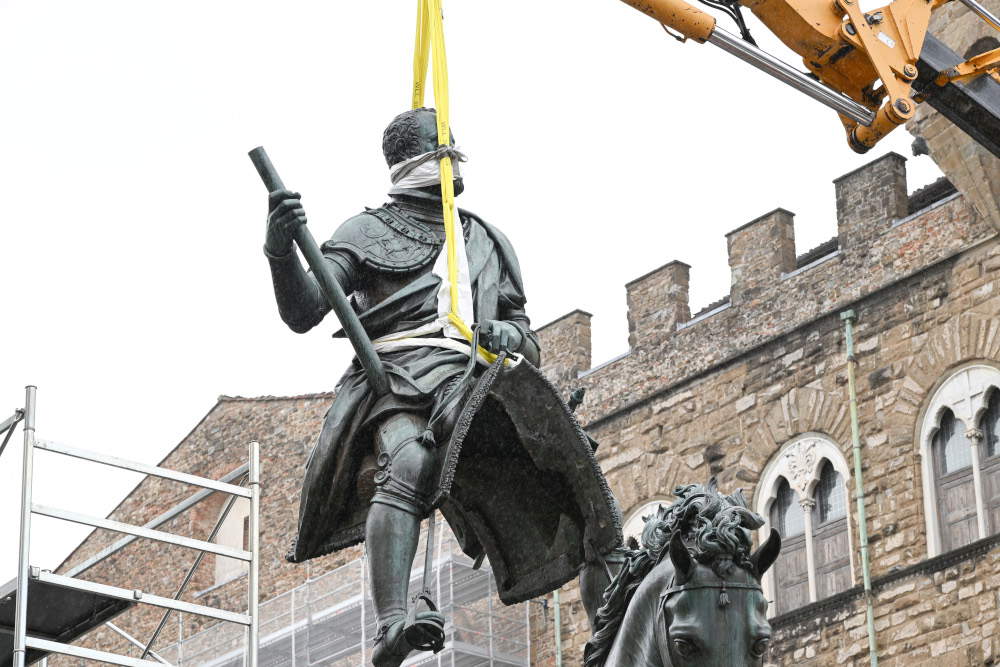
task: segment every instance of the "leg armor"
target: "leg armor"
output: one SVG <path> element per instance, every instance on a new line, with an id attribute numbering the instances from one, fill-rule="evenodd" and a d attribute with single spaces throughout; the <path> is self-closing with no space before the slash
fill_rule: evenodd
<path id="1" fill-rule="evenodd" d="M 375 442 L 378 453 L 375 481 L 376 488 L 366 525 L 366 540 L 373 600 L 379 626 L 373 657 L 374 667 L 398 667 L 410 652 L 425 645 L 439 645 L 444 639 L 444 616 L 433 610 L 418 612 L 413 608 L 414 617 L 407 622 L 407 593 L 410 572 L 418 540 L 421 519 L 427 515 L 436 481 L 435 451 L 422 444 L 421 437 L 426 427 L 426 419 L 412 413 L 397 413 L 385 419 L 377 428 Z"/>
<path id="2" fill-rule="evenodd" d="M 437 471 L 435 463 L 438 451 L 424 445 L 420 439 L 426 427 L 426 419 L 416 414 L 401 412 L 389 416 L 378 427 L 375 436 L 377 452 L 375 481 L 376 489 L 372 502 L 398 508 L 421 519 L 427 516 L 434 491 Z"/>

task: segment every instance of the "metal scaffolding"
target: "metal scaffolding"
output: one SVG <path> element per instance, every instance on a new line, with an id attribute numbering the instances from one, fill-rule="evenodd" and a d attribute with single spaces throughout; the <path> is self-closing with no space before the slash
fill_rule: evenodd
<path id="1" fill-rule="evenodd" d="M 310 580 L 263 603 L 260 611 L 261 627 L 260 664 L 270 667 L 360 667 L 368 663 L 377 626 L 368 583 L 366 558 L 362 557 Z M 506 607 L 498 599 L 493 575 L 487 562 L 477 571 L 472 560 L 465 556 L 445 522 L 438 521 L 431 589 L 447 620 L 445 649 L 436 655 L 428 652 L 412 655 L 403 667 L 418 665 L 429 667 L 529 666 L 530 646 L 527 603 Z M 242 648 L 240 635 L 224 624 L 219 624 L 183 638 L 183 628 L 178 628 L 179 643 L 160 649 L 161 656 L 175 664 L 211 667 L 238 667 Z M 423 559 L 418 559 L 411 573 L 410 592 L 422 589 Z M 422 534 L 418 554 L 426 542 L 426 529 Z"/>
<path id="2" fill-rule="evenodd" d="M 195 614 L 243 626 L 243 649 L 237 663 L 250 667 L 258 667 L 259 625 L 258 585 L 259 577 L 259 513 L 260 495 L 259 446 L 257 442 L 249 443 L 249 462 L 220 480 L 214 480 L 66 446 L 35 438 L 36 387 L 30 385 L 26 390 L 25 407 L 0 425 L 0 433 L 7 429 L 4 445 L 17 422 L 23 420 L 24 441 L 18 573 L 13 617 L 13 667 L 22 667 L 51 653 L 134 667 L 169 664 L 152 646 L 173 611 Z M 36 449 L 201 487 L 200 491 L 142 527 L 33 503 L 32 497 L 34 454 Z M 178 591 L 171 597 L 163 597 L 135 589 L 127 589 L 80 579 L 79 575 L 138 538 L 144 538 L 197 550 L 198 555 Z M 35 514 L 126 534 L 124 538 L 64 574 L 55 574 L 29 565 L 31 529 L 31 519 Z M 242 614 L 179 600 L 205 553 L 212 553 L 249 563 L 248 590 L 248 613 Z M 161 531 L 156 528 L 215 492 L 229 494 L 229 500 L 207 542 Z M 110 623 L 110 618 L 136 603 L 156 606 L 166 610 L 156 631 L 145 644 Z M 212 543 L 235 500 L 241 497 L 250 500 L 249 529 L 249 551 Z M 142 650 L 139 658 L 99 651 L 70 643 L 73 639 L 103 623 Z M 55 595 L 64 596 L 67 604 L 31 605 L 28 597 L 52 600 Z M 86 620 L 68 618 L 65 612 L 75 606 L 86 613 Z M 247 486 L 237 486 L 231 482 L 246 477 Z M 10 594 L 0 604 L 12 600 Z"/>

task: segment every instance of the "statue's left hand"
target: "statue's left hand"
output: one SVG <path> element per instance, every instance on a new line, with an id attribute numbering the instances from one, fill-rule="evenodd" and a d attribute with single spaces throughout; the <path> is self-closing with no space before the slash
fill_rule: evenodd
<path id="1" fill-rule="evenodd" d="M 523 345 L 523 336 L 519 328 L 510 322 L 495 320 L 487 320 L 480 326 L 480 345 L 492 353 L 498 354 L 503 351 L 510 353 L 517 353 Z"/>

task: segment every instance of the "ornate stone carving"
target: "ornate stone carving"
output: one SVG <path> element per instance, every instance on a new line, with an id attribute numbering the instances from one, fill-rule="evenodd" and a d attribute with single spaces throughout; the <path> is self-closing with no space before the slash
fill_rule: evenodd
<path id="1" fill-rule="evenodd" d="M 978 428 L 971 428 L 966 431 L 965 435 L 972 445 L 978 444 L 982 442 L 984 438 L 984 434 L 982 430 Z"/>
<path id="2" fill-rule="evenodd" d="M 800 498 L 805 498 L 808 487 L 812 479 L 817 461 L 816 440 L 812 438 L 807 438 L 799 441 L 788 448 L 784 455 L 788 481 L 790 485 L 796 492 Z"/>

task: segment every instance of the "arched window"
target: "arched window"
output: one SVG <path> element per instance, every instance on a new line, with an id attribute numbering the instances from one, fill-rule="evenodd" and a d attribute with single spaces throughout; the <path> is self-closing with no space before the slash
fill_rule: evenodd
<path id="1" fill-rule="evenodd" d="M 765 592 L 773 603 L 772 614 L 781 614 L 842 591 L 853 585 L 853 577 L 850 529 L 848 517 L 847 465 L 838 445 L 825 436 L 811 433 L 800 436 L 783 446 L 766 466 L 755 496 L 755 510 L 768 520 L 767 528 L 774 527 L 782 537 L 782 548 L 776 564 L 764 577 Z"/>
<path id="2" fill-rule="evenodd" d="M 1000 531 L 1000 454 L 997 443 L 1000 424 L 1000 370 L 985 363 L 973 363 L 957 370 L 943 382 L 933 394 L 923 413 L 924 418 L 920 426 L 920 440 L 929 556 L 934 556 L 966 545 Z"/>
<path id="3" fill-rule="evenodd" d="M 775 568 L 776 589 L 780 592 L 776 599 L 776 613 L 780 614 L 806 604 L 810 601 L 808 561 L 806 552 L 805 517 L 800 500 L 783 476 L 778 483 L 777 495 L 771 509 L 770 523 L 782 537 L 782 546 Z"/>

